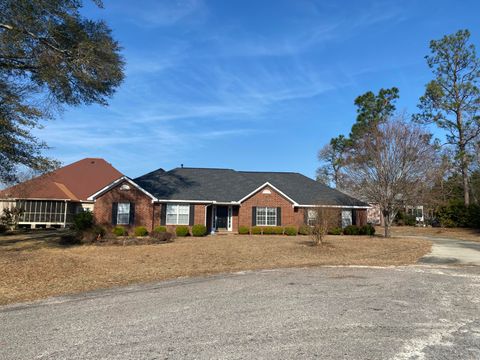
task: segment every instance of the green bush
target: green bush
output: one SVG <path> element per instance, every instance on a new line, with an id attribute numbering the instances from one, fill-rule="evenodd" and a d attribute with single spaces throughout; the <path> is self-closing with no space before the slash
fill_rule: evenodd
<path id="1" fill-rule="evenodd" d="M 296 227 L 288 226 L 284 228 L 284 234 L 290 236 L 296 236 L 297 234 L 297 229 Z"/>
<path id="2" fill-rule="evenodd" d="M 5 233 L 8 229 L 6 225 L 2 224 L 0 224 L 0 234 L 1 234 Z"/>
<path id="3" fill-rule="evenodd" d="M 182 237 L 190 236 L 189 235 L 189 230 L 188 226 L 177 226 L 175 231 L 177 236 Z"/>
<path id="4" fill-rule="evenodd" d="M 73 221 L 73 228 L 78 231 L 84 231 L 84 230 L 92 228 L 92 227 L 94 223 L 94 218 L 92 212 L 88 210 L 79 213 L 74 216 Z"/>
<path id="5" fill-rule="evenodd" d="M 410 215 L 408 214 L 404 211 L 399 211 L 396 216 L 394 221 L 395 221 L 396 224 L 400 226 L 415 226 L 416 224 L 416 218 L 414 215 Z"/>
<path id="6" fill-rule="evenodd" d="M 461 202 L 455 201 L 445 206 L 441 206 L 437 211 L 437 215 L 438 219 L 443 227 L 461 227 L 480 228 L 480 205 L 474 204 L 468 205 L 470 206 L 466 206 Z"/>
<path id="7" fill-rule="evenodd" d="M 342 233 L 342 229 L 340 227 L 337 227 L 330 229 L 328 232 L 329 235 L 341 235 Z"/>
<path id="8" fill-rule="evenodd" d="M 115 226 L 112 231 L 116 236 L 125 236 L 127 235 L 127 231 L 124 227 L 120 226 Z"/>
<path id="9" fill-rule="evenodd" d="M 264 226 L 266 227 L 262 227 L 263 233 L 265 235 L 282 235 L 283 233 L 283 227 L 277 226 Z"/>
<path id="10" fill-rule="evenodd" d="M 201 237 L 207 235 L 207 229 L 205 225 L 199 224 L 195 224 L 197 225 L 193 225 L 192 230 L 192 235 L 196 237 Z"/>
<path id="11" fill-rule="evenodd" d="M 90 230 L 93 234 L 100 235 L 100 237 L 104 237 L 106 234 L 106 229 L 98 225 L 94 225 Z"/>
<path id="12" fill-rule="evenodd" d="M 244 226 L 240 226 L 238 230 L 239 235 L 240 234 L 244 234 L 242 235 L 248 234 L 250 233 L 250 229 L 248 227 Z"/>
<path id="13" fill-rule="evenodd" d="M 306 225 L 301 225 L 298 231 L 298 233 L 301 235 L 310 235 L 312 231 L 310 226 Z"/>
<path id="14" fill-rule="evenodd" d="M 153 232 L 156 233 L 163 233 L 167 232 L 167 230 L 166 226 L 158 226 L 154 228 Z"/>
<path id="15" fill-rule="evenodd" d="M 138 237 L 147 236 L 148 234 L 148 230 L 143 226 L 139 226 L 134 229 L 134 235 Z"/>
<path id="16" fill-rule="evenodd" d="M 375 233 L 375 228 L 370 224 L 368 224 L 363 226 L 359 229 L 359 233 L 360 235 L 364 235 L 373 236 Z"/>
<path id="17" fill-rule="evenodd" d="M 251 228 L 251 234 L 257 235 L 262 234 L 262 227 L 256 226 L 255 226 Z"/>
<path id="18" fill-rule="evenodd" d="M 359 235 L 360 231 L 360 229 L 355 225 L 347 225 L 343 230 L 344 235 Z"/>

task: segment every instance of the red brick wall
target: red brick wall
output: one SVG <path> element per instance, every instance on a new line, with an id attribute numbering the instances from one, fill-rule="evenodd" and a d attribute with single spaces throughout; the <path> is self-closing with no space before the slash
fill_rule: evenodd
<path id="1" fill-rule="evenodd" d="M 145 226 L 150 231 L 152 230 L 154 225 L 153 214 L 154 207 L 152 203 L 151 198 L 127 182 L 125 181 L 120 183 L 116 186 L 96 199 L 94 206 L 94 215 L 97 223 L 107 226 L 112 226 L 112 204 L 115 202 L 130 202 L 135 203 L 135 209 L 134 226 Z M 120 188 L 124 183 L 130 186 L 129 190 L 121 190 Z"/>
<path id="2" fill-rule="evenodd" d="M 263 188 L 242 203 L 239 210 L 238 221 L 238 226 L 245 226 L 249 227 L 252 226 L 252 208 L 257 206 L 274 207 L 281 207 L 281 222 L 282 226 L 289 226 L 287 225 L 299 226 L 304 223 L 304 214 L 303 209 L 294 208 L 291 202 L 289 201 L 273 189 L 267 186 Z M 265 194 L 263 193 L 266 189 L 270 190 L 271 194 Z"/>

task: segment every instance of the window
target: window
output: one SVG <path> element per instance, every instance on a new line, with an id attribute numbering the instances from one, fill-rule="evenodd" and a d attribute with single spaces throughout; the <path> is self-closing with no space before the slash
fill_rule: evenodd
<path id="1" fill-rule="evenodd" d="M 257 207 L 256 210 L 256 224 L 259 226 L 275 226 L 277 223 L 277 210 L 276 208 L 264 207 Z"/>
<path id="2" fill-rule="evenodd" d="M 308 209 L 307 214 L 307 225 L 312 226 L 313 226 L 316 224 L 317 218 L 317 210 L 315 209 Z"/>
<path id="3" fill-rule="evenodd" d="M 190 205 L 188 204 L 183 205 L 178 204 L 167 204 L 166 219 L 166 225 L 189 225 Z"/>
<path id="4" fill-rule="evenodd" d="M 130 221 L 130 203 L 118 203 L 117 210 L 117 224 L 122 225 L 128 225 Z"/>

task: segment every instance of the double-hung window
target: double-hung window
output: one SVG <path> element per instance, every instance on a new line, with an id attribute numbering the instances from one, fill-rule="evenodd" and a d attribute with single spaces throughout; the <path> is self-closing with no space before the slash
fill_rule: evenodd
<path id="1" fill-rule="evenodd" d="M 256 210 L 256 224 L 259 226 L 275 226 L 277 223 L 277 208 L 271 207 L 257 207 Z"/>
<path id="2" fill-rule="evenodd" d="M 128 225 L 130 221 L 130 203 L 118 203 L 117 210 L 117 224 L 122 225 Z"/>
<path id="3" fill-rule="evenodd" d="M 166 225 L 189 225 L 190 208 L 190 204 L 167 204 L 166 215 Z"/>
<path id="4" fill-rule="evenodd" d="M 308 209 L 307 212 L 307 223 L 309 226 L 313 226 L 316 225 L 317 221 L 317 214 L 318 210 L 316 209 Z"/>

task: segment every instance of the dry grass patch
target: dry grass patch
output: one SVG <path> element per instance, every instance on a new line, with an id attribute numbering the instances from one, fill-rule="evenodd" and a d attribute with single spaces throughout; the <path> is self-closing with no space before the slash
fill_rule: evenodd
<path id="1" fill-rule="evenodd" d="M 423 227 L 403 226 L 391 227 L 392 232 L 392 236 L 436 236 L 440 237 L 457 239 L 462 240 L 466 240 L 480 242 L 480 230 L 463 228 L 443 228 Z M 383 233 L 383 228 L 377 228 L 376 229 L 377 233 Z"/>
<path id="2" fill-rule="evenodd" d="M 0 304 L 38 299 L 54 295 L 75 293 L 95 289 L 187 276 L 192 276 L 244 270 L 327 265 L 401 265 L 414 263 L 430 250 L 430 243 L 422 240 L 412 239 L 389 239 L 362 237 L 343 237 L 337 236 L 327 237 L 328 244 L 324 246 L 312 247 L 308 237 L 260 236 L 243 235 L 177 239 L 176 242 L 158 245 L 120 246 L 85 246 L 61 247 L 55 240 L 55 235 L 37 240 L 33 239 L 16 241 L 11 237 L 0 238 Z"/>

